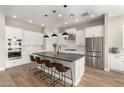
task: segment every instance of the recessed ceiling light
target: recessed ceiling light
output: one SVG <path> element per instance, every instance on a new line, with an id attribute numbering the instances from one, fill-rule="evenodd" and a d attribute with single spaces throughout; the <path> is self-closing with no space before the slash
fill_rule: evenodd
<path id="1" fill-rule="evenodd" d="M 13 15 L 13 18 L 16 18 L 16 15 Z"/>
<path id="2" fill-rule="evenodd" d="M 68 22 L 65 22 L 65 24 L 68 24 Z"/>
<path id="3" fill-rule="evenodd" d="M 61 13 L 60 15 L 59 13 L 58 17 L 62 17 Z"/>
<path id="4" fill-rule="evenodd" d="M 59 24 L 55 25 L 58 27 L 59 27 Z"/>
<path id="5" fill-rule="evenodd" d="M 44 24 L 41 24 L 42 27 L 44 27 Z"/>
<path id="6" fill-rule="evenodd" d="M 96 16 L 93 14 L 90 16 L 93 18 Z"/>
<path id="7" fill-rule="evenodd" d="M 75 21 L 78 22 L 80 20 L 76 19 Z"/>
<path id="8" fill-rule="evenodd" d="M 29 23 L 32 23 L 32 20 L 29 20 Z"/>

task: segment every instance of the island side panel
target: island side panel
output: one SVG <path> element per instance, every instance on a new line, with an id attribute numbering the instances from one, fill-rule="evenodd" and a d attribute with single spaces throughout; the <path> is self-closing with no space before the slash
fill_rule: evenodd
<path id="1" fill-rule="evenodd" d="M 78 60 L 74 62 L 74 72 L 75 70 L 74 79 L 74 85 L 77 86 L 81 80 L 82 76 L 84 75 L 85 67 L 85 57 L 83 57 Z"/>

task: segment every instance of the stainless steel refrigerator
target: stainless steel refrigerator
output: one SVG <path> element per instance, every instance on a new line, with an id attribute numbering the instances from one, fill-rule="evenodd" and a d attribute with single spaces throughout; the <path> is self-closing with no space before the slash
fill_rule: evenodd
<path id="1" fill-rule="evenodd" d="M 86 66 L 87 66 L 99 69 L 104 69 L 103 54 L 103 37 L 92 37 L 90 38 L 86 38 L 85 42 L 86 46 L 85 50 L 86 49 L 86 51 L 85 51 L 86 53 Z"/>

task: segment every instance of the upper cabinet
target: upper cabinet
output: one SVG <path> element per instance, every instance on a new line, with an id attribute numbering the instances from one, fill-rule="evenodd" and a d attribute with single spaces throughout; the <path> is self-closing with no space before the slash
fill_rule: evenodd
<path id="1" fill-rule="evenodd" d="M 26 30 L 24 30 L 23 35 L 23 41 L 24 43 L 22 44 L 27 45 L 43 45 L 43 34 L 42 33 L 34 32 Z"/>
<path id="2" fill-rule="evenodd" d="M 96 26 L 85 28 L 85 32 L 86 34 L 85 33 L 86 37 L 99 37 L 103 36 L 104 26 L 102 25 L 98 25 L 100 26 Z"/>
<path id="3" fill-rule="evenodd" d="M 76 31 L 76 45 L 85 45 L 85 31 L 81 30 L 82 31 Z"/>
<path id="4" fill-rule="evenodd" d="M 22 39 L 23 35 L 23 33 L 22 29 L 8 26 L 6 26 L 6 33 L 8 40 L 10 38 L 11 39 L 17 37 L 15 38 Z"/>

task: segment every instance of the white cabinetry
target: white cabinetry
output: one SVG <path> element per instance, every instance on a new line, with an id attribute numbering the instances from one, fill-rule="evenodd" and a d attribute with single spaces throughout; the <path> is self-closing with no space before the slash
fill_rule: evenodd
<path id="1" fill-rule="evenodd" d="M 21 65 L 23 64 L 22 61 L 22 59 L 17 59 L 15 60 L 10 60 L 6 62 L 6 68 L 8 68 Z"/>
<path id="2" fill-rule="evenodd" d="M 23 37 L 24 41 L 24 45 L 43 45 L 43 34 L 41 33 L 33 32 L 25 30 L 24 31 L 24 36 Z"/>
<path id="3" fill-rule="evenodd" d="M 118 54 L 110 54 L 110 67 L 112 70 L 123 71 L 124 73 L 124 55 Z"/>
<path id="4" fill-rule="evenodd" d="M 124 26 L 123 24 L 122 31 L 122 48 L 124 48 Z"/>
<path id="5" fill-rule="evenodd" d="M 96 26 L 85 28 L 86 37 L 99 37 L 103 36 L 104 26 L 102 25 L 98 26 Z"/>
<path id="6" fill-rule="evenodd" d="M 10 53 L 10 51 L 7 49 L 11 49 L 12 51 L 11 52 L 16 52 L 20 51 L 16 49 L 21 48 L 22 50 L 22 46 L 14 46 L 16 45 L 12 46 L 13 45 L 9 46 L 8 45 L 8 39 L 16 39 L 14 38 L 22 40 L 23 36 L 23 30 L 20 28 L 13 27 L 7 26 L 6 27 L 5 30 L 6 28 L 5 33 L 6 31 L 5 38 L 5 56 L 6 54 L 5 59 L 5 67 L 8 68 L 20 65 L 22 64 L 22 58 L 20 57 L 19 59 L 15 59 L 11 60 L 12 59 L 8 58 L 8 53 Z M 13 44 L 12 42 L 11 44 Z"/>
<path id="7" fill-rule="evenodd" d="M 85 31 L 81 30 L 83 31 L 76 31 L 76 45 L 85 45 Z"/>
<path id="8" fill-rule="evenodd" d="M 22 56 L 23 60 L 23 64 L 25 64 L 30 62 L 29 55 L 33 54 L 31 53 L 40 52 L 41 50 L 41 46 L 24 46 L 23 49 Z"/>
<path id="9" fill-rule="evenodd" d="M 12 38 L 17 37 L 18 39 L 22 39 L 22 29 L 8 26 L 6 26 L 6 33 L 7 37 L 6 35 L 7 38 Z"/>

